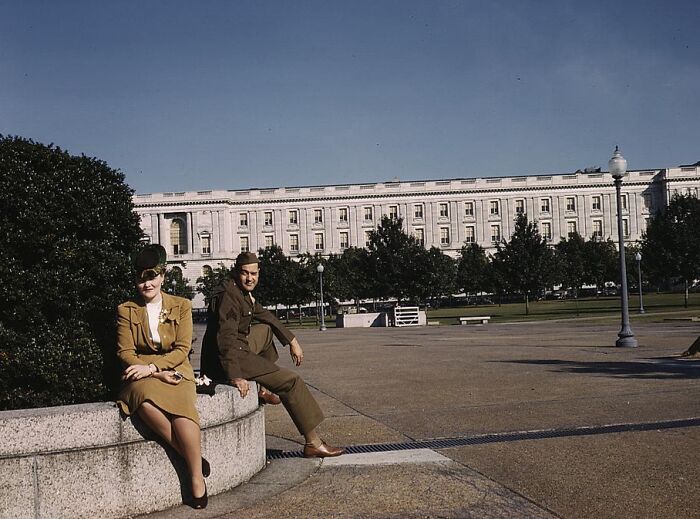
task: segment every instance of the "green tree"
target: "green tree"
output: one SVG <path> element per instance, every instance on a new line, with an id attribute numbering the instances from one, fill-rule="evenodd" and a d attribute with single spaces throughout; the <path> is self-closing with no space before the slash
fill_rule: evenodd
<path id="1" fill-rule="evenodd" d="M 584 244 L 584 255 L 586 259 L 586 273 L 585 277 L 588 283 L 596 285 L 597 289 L 596 294 L 603 289 L 607 282 L 613 282 L 617 280 L 619 276 L 619 258 L 617 249 L 613 241 L 610 239 L 603 241 L 593 238 Z"/>
<path id="2" fill-rule="evenodd" d="M 291 298 L 289 287 L 289 281 L 287 274 L 289 258 L 285 256 L 280 246 L 274 245 L 271 247 L 259 250 L 257 254 L 259 261 L 260 275 L 258 284 L 255 290 L 255 296 L 257 301 L 266 306 L 275 306 L 277 313 L 277 306 L 282 303 L 283 304 Z"/>
<path id="3" fill-rule="evenodd" d="M 490 290 L 492 287 L 491 265 L 483 247 L 474 242 L 463 246 L 460 251 L 460 255 L 458 259 L 455 283 L 457 290 L 462 291 L 467 295 Z"/>
<path id="4" fill-rule="evenodd" d="M 163 288 L 166 293 L 177 296 L 186 298 L 192 300 L 194 296 L 194 288 L 189 285 L 189 279 L 183 277 L 182 271 L 178 268 L 169 268 L 166 272 Z"/>
<path id="5" fill-rule="evenodd" d="M 407 286 L 407 293 L 412 300 L 419 304 L 428 300 L 432 301 L 434 306 L 438 307 L 442 298 L 451 295 L 455 290 L 455 281 L 457 266 L 455 260 L 445 254 L 438 247 L 431 247 L 428 251 L 421 247 L 416 250 L 413 256 L 413 260 L 417 265 L 415 269 L 418 273 L 415 280 Z"/>
<path id="6" fill-rule="evenodd" d="M 206 306 L 208 306 L 210 302 L 215 288 L 220 285 L 226 280 L 232 277 L 233 273 L 233 267 L 227 267 L 222 263 L 219 264 L 216 268 L 205 271 L 202 276 L 198 277 L 196 281 L 196 290 L 204 296 Z"/>
<path id="7" fill-rule="evenodd" d="M 588 272 L 587 264 L 589 260 L 586 256 L 586 247 L 584 239 L 577 233 L 573 233 L 567 238 L 562 238 L 560 242 L 555 245 L 556 273 L 557 280 L 564 288 L 571 289 L 574 293 L 574 297 L 578 299 L 578 294 L 582 286 L 586 283 Z"/>
<path id="8" fill-rule="evenodd" d="M 401 218 L 393 219 L 383 215 L 378 228 L 370 233 L 368 250 L 370 269 L 373 275 L 373 288 L 374 296 L 380 298 L 388 298 L 395 297 L 399 303 L 408 296 L 410 285 L 418 280 L 421 273 L 421 268 L 415 260 L 423 247 L 417 242 L 416 238 L 405 233 L 403 229 L 403 222 Z"/>
<path id="9" fill-rule="evenodd" d="M 363 248 L 351 247 L 344 250 L 343 253 L 333 265 L 334 278 L 337 280 L 337 296 L 339 300 L 353 300 L 359 311 L 360 300 L 372 297 L 372 279 L 376 277 L 371 268 L 369 254 L 367 250 Z"/>
<path id="10" fill-rule="evenodd" d="M 98 159 L 73 155 L 53 145 L 44 145 L 22 137 L 0 136 L 0 299 L 4 302 L 0 307 L 0 409 L 48 406 L 86 402 L 110 398 L 110 385 L 115 383 L 120 371 L 116 363 L 114 318 L 116 306 L 134 294 L 134 283 L 129 257 L 137 250 L 142 234 L 132 200 L 133 192 L 124 182 L 124 175 Z"/>
<path id="11" fill-rule="evenodd" d="M 688 286 L 694 280 L 700 278 L 700 200 L 694 196 L 686 195 L 674 195 L 665 211 L 661 211 L 652 218 L 647 229 L 642 238 L 641 250 L 644 269 L 654 282 L 659 282 L 672 279 L 680 279 L 685 285 L 684 296 L 685 306 L 688 306 Z"/>
<path id="12" fill-rule="evenodd" d="M 535 222 L 529 222 L 526 215 L 520 213 L 516 220 L 514 230 L 510 241 L 498 243 L 496 252 L 493 257 L 493 265 L 498 282 L 513 291 L 523 294 L 525 301 L 525 313 L 529 316 L 529 300 L 531 294 L 536 294 L 551 283 L 554 264 L 554 255 L 548 244 L 546 239 L 541 236 Z"/>

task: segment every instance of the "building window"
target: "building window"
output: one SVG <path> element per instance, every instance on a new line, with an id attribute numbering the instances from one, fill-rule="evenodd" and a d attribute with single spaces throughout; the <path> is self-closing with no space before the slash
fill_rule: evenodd
<path id="1" fill-rule="evenodd" d="M 626 194 L 622 194 L 621 197 L 621 206 L 623 210 L 627 210 L 628 208 L 628 195 Z"/>
<path id="2" fill-rule="evenodd" d="M 474 203 L 470 201 L 471 202 L 465 202 L 464 205 L 464 215 L 467 217 L 473 217 L 474 215 Z"/>
<path id="3" fill-rule="evenodd" d="M 440 203 L 439 206 L 439 217 L 442 218 L 449 218 L 449 207 L 447 203 Z"/>
<path id="4" fill-rule="evenodd" d="M 364 220 L 365 222 L 369 222 L 373 221 L 373 208 L 371 207 L 364 207 Z"/>
<path id="5" fill-rule="evenodd" d="M 628 219 L 624 218 L 622 222 L 623 224 L 623 235 L 625 238 L 629 238 L 630 234 L 629 233 L 629 223 Z"/>
<path id="6" fill-rule="evenodd" d="M 419 245 L 424 246 L 425 244 L 425 238 L 424 229 L 420 228 L 416 229 L 415 229 L 414 233 L 416 240 Z"/>
<path id="7" fill-rule="evenodd" d="M 593 238 L 596 240 L 601 240 L 603 236 L 603 224 L 602 220 L 593 220 L 592 225 L 593 223 Z"/>
<path id="8" fill-rule="evenodd" d="M 441 227 L 440 230 L 440 244 L 443 245 L 449 245 L 450 243 L 450 232 L 448 227 Z"/>
<path id="9" fill-rule="evenodd" d="M 472 226 L 467 226 L 465 229 L 465 243 L 474 243 L 475 241 L 475 228 Z"/>
<path id="10" fill-rule="evenodd" d="M 314 236 L 315 249 L 316 251 L 320 251 L 324 250 L 324 237 L 323 233 L 315 233 Z"/>
<path id="11" fill-rule="evenodd" d="M 365 231 L 365 247 L 369 247 L 370 246 L 371 238 L 371 231 Z"/>
<path id="12" fill-rule="evenodd" d="M 568 221 L 566 222 L 567 230 L 567 236 L 570 237 L 575 234 L 577 233 L 577 226 L 575 221 Z"/>
<path id="13" fill-rule="evenodd" d="M 567 197 L 566 200 L 566 211 L 571 212 L 575 212 L 576 208 L 575 197 Z"/>
<path id="14" fill-rule="evenodd" d="M 491 225 L 491 242 L 493 243 L 497 243 L 501 241 L 501 236 L 500 225 Z"/>
<path id="15" fill-rule="evenodd" d="M 170 227 L 170 240 L 172 248 L 173 255 L 185 254 L 186 252 L 185 229 L 184 222 L 179 219 L 172 219 Z"/>
<path id="16" fill-rule="evenodd" d="M 243 252 L 249 252 L 250 249 L 249 244 L 249 238 L 246 236 L 241 236 L 240 239 L 240 251 Z"/>
<path id="17" fill-rule="evenodd" d="M 209 234 L 204 234 L 200 236 L 201 244 L 201 250 L 202 254 L 211 254 L 211 238 Z"/>
<path id="18" fill-rule="evenodd" d="M 273 214 L 271 211 L 268 211 L 264 212 L 264 225 L 267 226 L 272 226 L 273 224 Z"/>
<path id="19" fill-rule="evenodd" d="M 317 224 L 322 224 L 323 222 L 323 213 L 321 209 L 315 209 L 314 212 L 314 223 Z"/>
<path id="20" fill-rule="evenodd" d="M 293 234 L 289 235 L 289 248 L 290 252 L 294 253 L 299 252 L 299 236 L 296 234 Z"/>
<path id="21" fill-rule="evenodd" d="M 650 194 L 643 194 L 643 205 L 644 209 L 649 210 L 651 210 L 652 206 L 652 198 Z"/>
<path id="22" fill-rule="evenodd" d="M 264 247 L 267 249 L 273 247 L 274 243 L 274 236 L 272 235 L 265 235 L 264 238 Z"/>
<path id="23" fill-rule="evenodd" d="M 397 220 L 399 216 L 398 210 L 398 206 L 389 206 L 389 218 L 393 220 Z"/>
<path id="24" fill-rule="evenodd" d="M 522 199 L 519 199 L 515 200 L 515 213 L 518 214 L 524 214 L 525 212 L 525 201 Z"/>
<path id="25" fill-rule="evenodd" d="M 591 209 L 594 211 L 601 211 L 602 208 L 601 203 L 601 197 L 599 196 L 593 196 L 592 199 Z"/>
<path id="26" fill-rule="evenodd" d="M 542 229 L 541 234 L 545 239 L 551 241 L 552 237 L 551 227 L 551 223 L 547 222 L 543 222 L 541 225 Z"/>
<path id="27" fill-rule="evenodd" d="M 489 206 L 490 215 L 499 215 L 499 201 L 495 200 L 491 200 L 493 201 L 490 201 Z"/>
<path id="28" fill-rule="evenodd" d="M 349 248 L 349 233 L 347 232 L 340 232 L 340 247 L 341 249 L 345 249 Z"/>
<path id="29" fill-rule="evenodd" d="M 289 218 L 289 224 L 292 225 L 298 225 L 298 210 L 290 210 L 288 214 Z"/>
<path id="30" fill-rule="evenodd" d="M 542 198 L 540 201 L 540 212 L 543 213 L 550 213 L 551 206 L 550 199 L 548 198 Z"/>
<path id="31" fill-rule="evenodd" d="M 423 205 L 421 204 L 417 204 L 415 205 L 414 206 L 414 219 L 423 219 L 424 212 Z"/>
<path id="32" fill-rule="evenodd" d="M 239 213 L 239 226 L 242 227 L 247 227 L 248 225 L 248 213 Z"/>
<path id="33" fill-rule="evenodd" d="M 339 222 L 344 222 L 344 223 L 348 221 L 348 209 L 346 208 L 339 208 Z"/>

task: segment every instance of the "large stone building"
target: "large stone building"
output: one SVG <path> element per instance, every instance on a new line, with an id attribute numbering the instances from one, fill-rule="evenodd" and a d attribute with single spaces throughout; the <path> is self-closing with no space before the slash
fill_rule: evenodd
<path id="1" fill-rule="evenodd" d="M 414 235 L 428 247 L 436 246 L 454 257 L 465 243 L 474 242 L 493 252 L 495 243 L 511 235 L 516 214 L 523 213 L 537 222 L 541 233 L 554 243 L 576 231 L 584 237 L 617 238 L 615 191 L 610 173 L 596 171 L 549 175 L 391 182 L 218 191 L 172 192 L 135 195 L 135 203 L 147 241 L 161 244 L 168 250 L 170 266 L 180 269 L 192 282 L 206 269 L 223 263 L 229 267 L 240 251 L 257 250 L 277 243 L 290 257 L 305 252 L 327 254 L 340 253 L 349 246 L 365 246 L 369 232 L 377 226 L 382 216 L 402 217 L 405 231 Z M 622 212 L 625 240 L 635 241 L 640 238 L 651 215 L 667 205 L 674 193 L 699 195 L 700 168 L 699 164 L 674 168 L 628 171 L 623 180 Z M 195 306 L 203 304 L 197 297 Z"/>

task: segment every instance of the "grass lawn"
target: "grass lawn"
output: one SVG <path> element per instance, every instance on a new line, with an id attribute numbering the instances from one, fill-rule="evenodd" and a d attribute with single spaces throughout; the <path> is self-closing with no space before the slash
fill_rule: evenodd
<path id="1" fill-rule="evenodd" d="M 592 318 L 599 319 L 603 322 L 620 322 L 620 296 L 605 296 L 607 297 L 558 300 L 551 300 L 530 302 L 530 314 L 526 317 L 524 302 L 516 303 L 485 305 L 472 305 L 460 307 L 447 307 L 429 310 L 427 317 L 429 321 L 439 321 L 440 325 L 450 325 L 459 324 L 458 318 L 464 316 L 491 316 L 491 322 L 532 321 L 558 319 L 581 319 Z M 700 293 L 691 293 L 689 297 L 689 308 L 684 308 L 684 298 L 682 293 L 664 294 L 649 293 L 644 295 L 645 314 L 639 315 L 639 295 L 632 295 L 629 301 L 630 317 L 631 321 L 662 321 L 669 318 L 700 317 Z M 304 319 L 301 325 L 297 319 L 292 319 L 288 324 L 290 328 L 319 328 L 319 322 L 313 317 Z M 328 316 L 325 323 L 328 328 L 335 328 L 335 316 Z"/>
<path id="2" fill-rule="evenodd" d="M 609 296 L 609 297 L 537 301 L 529 303 L 530 314 L 525 316 L 525 302 L 493 305 L 468 306 L 456 308 L 439 308 L 428 311 L 428 320 L 437 321 L 441 324 L 459 324 L 458 317 L 465 316 L 491 316 L 492 322 L 527 321 L 556 319 L 587 318 L 595 318 L 614 322 L 620 320 L 620 296 Z M 690 294 L 688 309 L 684 308 L 684 294 L 653 294 L 644 294 L 643 298 L 645 314 L 639 314 L 639 295 L 632 296 L 629 301 L 630 317 L 631 321 L 661 321 L 666 318 L 700 316 L 700 294 L 696 293 Z"/>

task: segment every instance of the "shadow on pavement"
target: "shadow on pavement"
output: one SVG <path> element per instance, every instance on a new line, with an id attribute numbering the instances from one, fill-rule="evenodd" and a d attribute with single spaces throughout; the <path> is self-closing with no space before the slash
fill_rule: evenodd
<path id="1" fill-rule="evenodd" d="M 498 362 L 520 364 L 527 364 L 549 366 L 560 368 L 555 371 L 584 374 L 593 374 L 610 376 L 618 378 L 655 379 L 695 379 L 700 378 L 700 363 L 685 361 L 662 359 L 653 359 L 649 361 L 609 361 L 605 362 L 595 361 L 588 362 L 544 359 L 524 360 L 503 360 Z"/>

